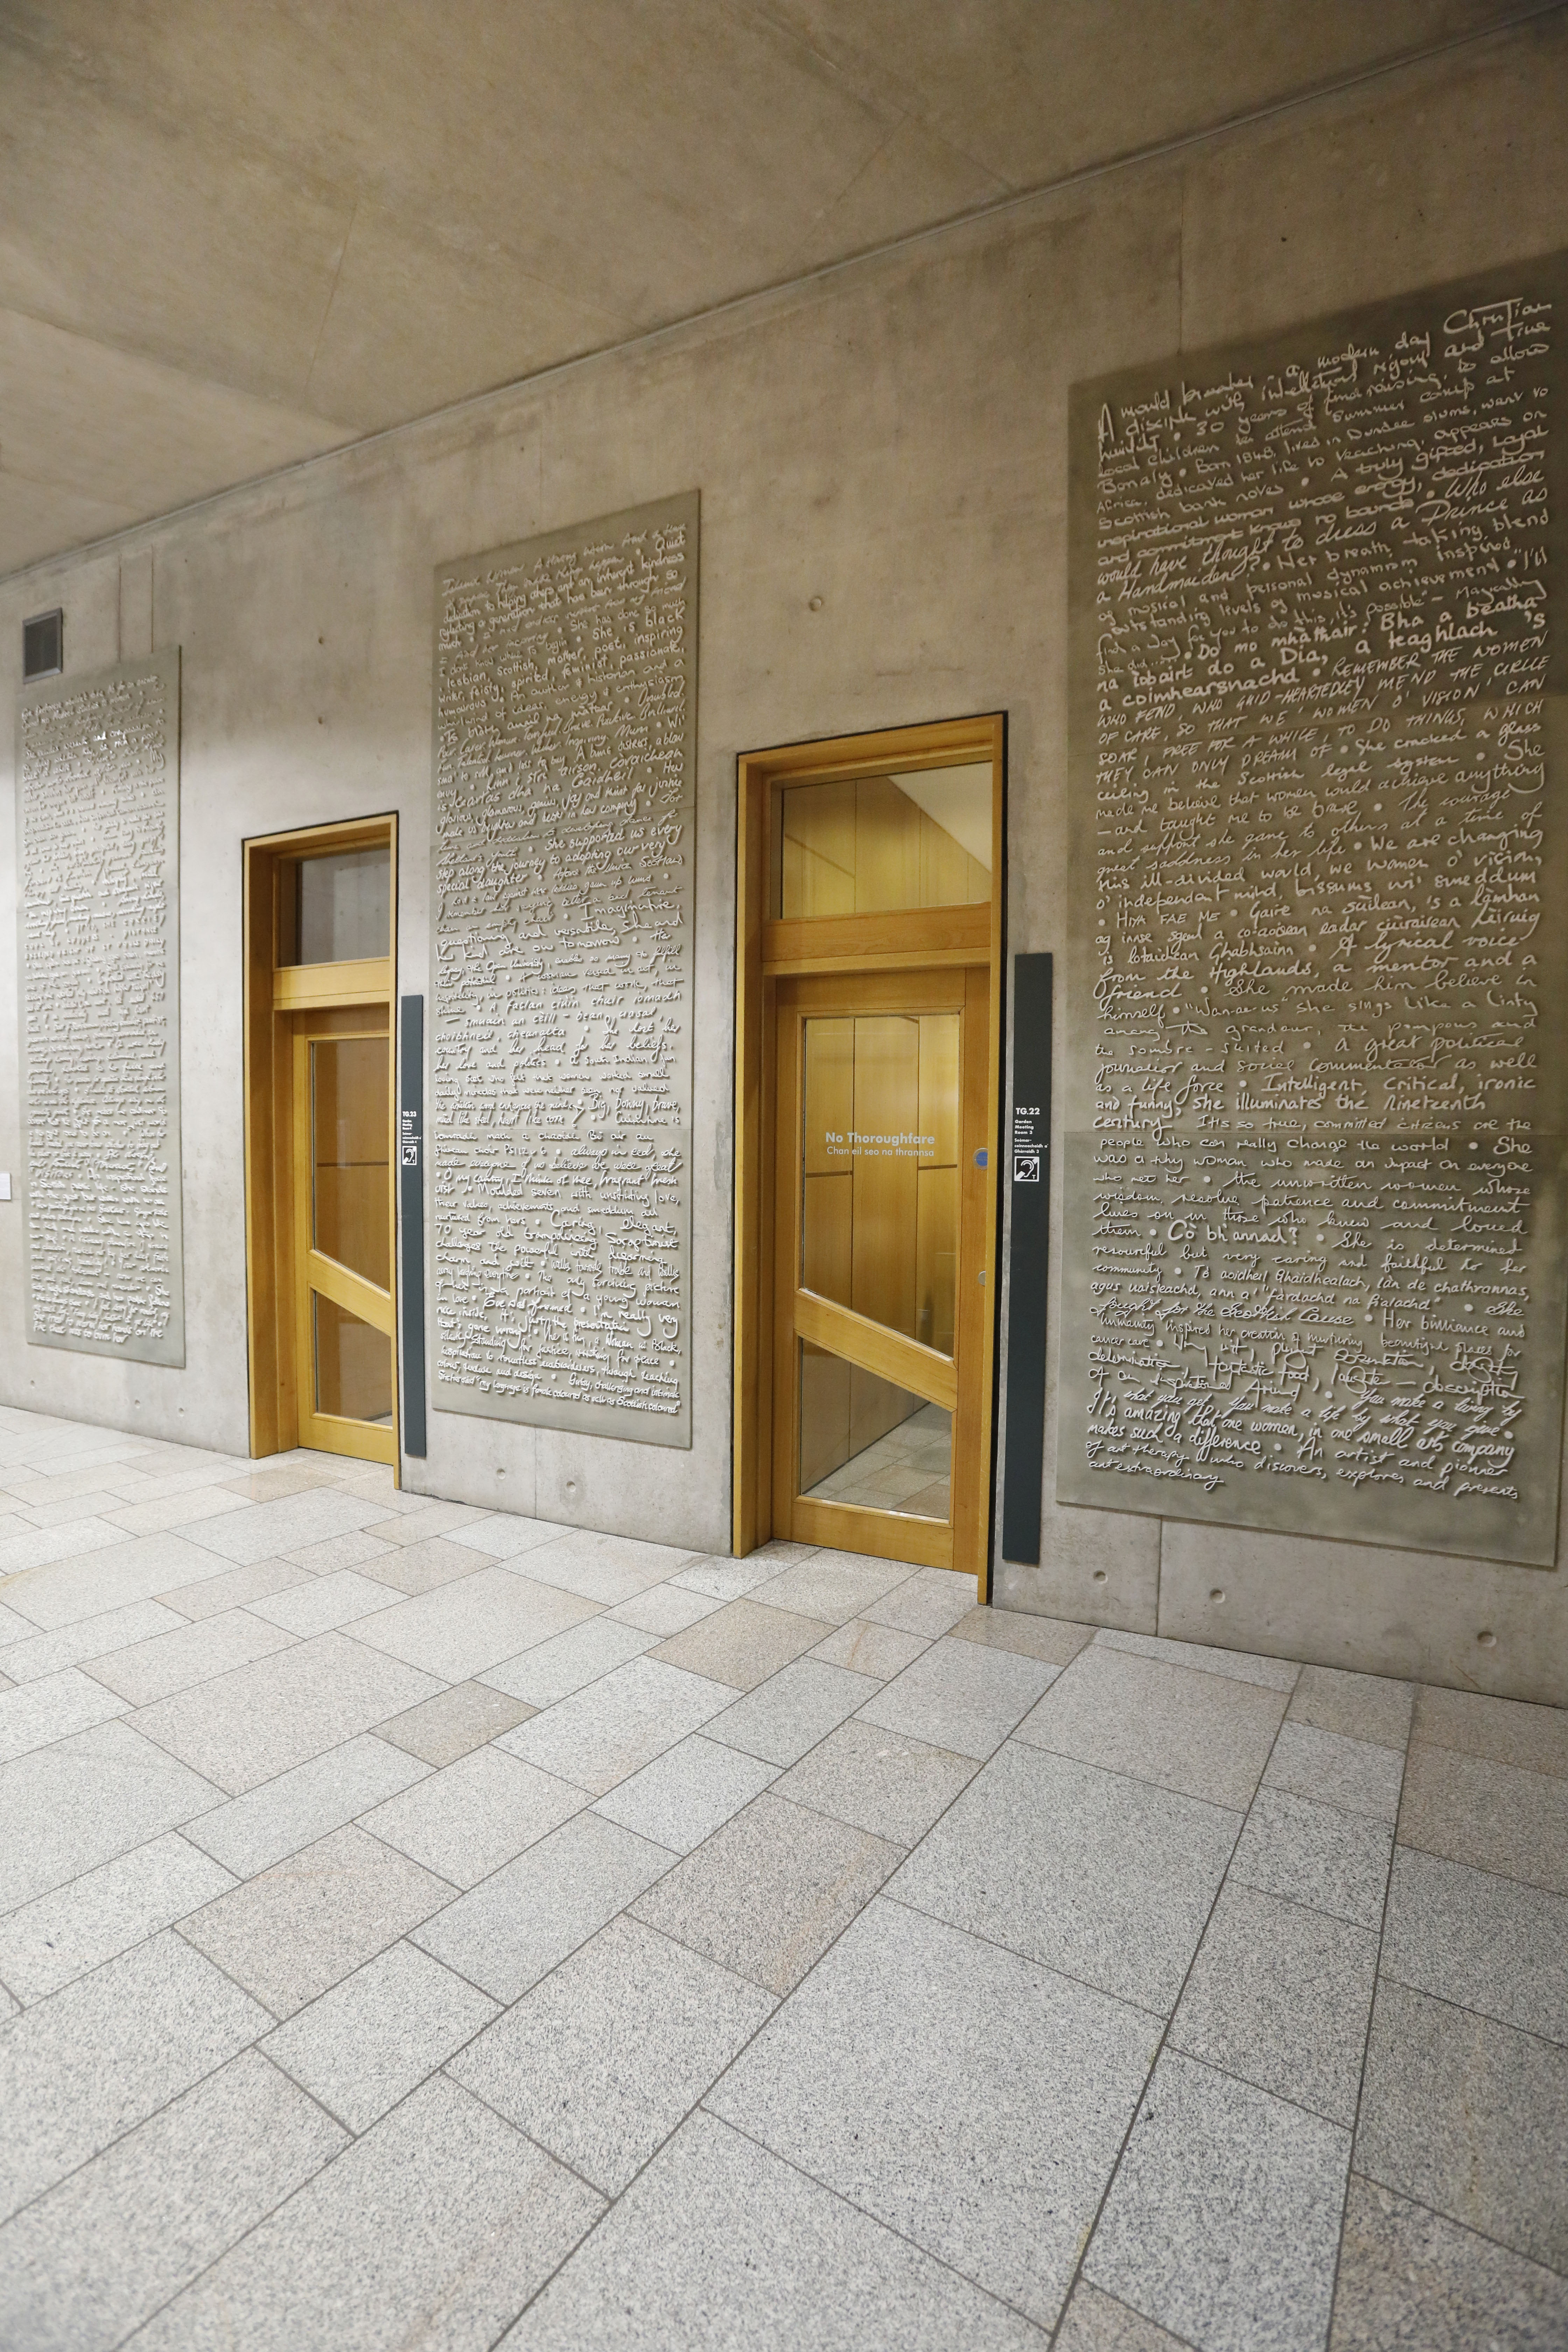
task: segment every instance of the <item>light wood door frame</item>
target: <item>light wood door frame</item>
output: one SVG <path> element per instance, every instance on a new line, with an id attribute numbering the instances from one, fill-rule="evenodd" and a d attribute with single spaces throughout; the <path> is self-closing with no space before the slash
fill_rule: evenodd
<path id="1" fill-rule="evenodd" d="M 389 1041 L 389 1074 L 395 1066 L 394 1015 L 396 960 L 397 817 L 390 814 L 254 838 L 243 844 L 246 1226 L 250 1450 L 254 1458 L 289 1450 L 301 1442 L 301 1400 L 310 1356 L 303 1352 L 293 1273 L 296 1254 L 295 1037 L 302 1015 L 331 1034 L 363 1007 L 384 1015 Z M 387 957 L 312 965 L 279 965 L 278 959 L 283 931 L 280 893 L 285 871 L 301 858 L 385 845 L 390 853 L 390 939 Z M 358 1423 L 342 1425 L 356 1433 L 370 1429 L 374 1444 L 351 1448 L 363 1457 L 397 1464 L 397 1363 L 393 1345 L 393 1425 L 385 1432 Z M 396 1264 L 395 1083 L 388 1083 L 389 1234 Z"/>
<path id="2" fill-rule="evenodd" d="M 977 1576 L 980 1599 L 988 1600 L 995 1440 L 996 1277 L 1005 888 L 1005 717 L 991 713 L 742 754 L 738 763 L 732 1549 L 739 1557 L 775 1532 L 773 1266 L 776 1148 L 774 1127 L 777 996 L 784 980 L 834 973 L 910 972 L 952 965 L 984 972 L 987 1011 L 984 1124 L 990 1160 L 978 1206 L 984 1250 L 969 1308 L 984 1321 L 973 1407 L 985 1465 L 978 1519 L 953 1532 L 952 1567 Z M 773 919 L 768 905 L 775 798 L 783 786 L 980 762 L 992 766 L 992 891 L 989 904 L 801 920 Z"/>
<path id="3" fill-rule="evenodd" d="M 986 1149 L 989 970 L 973 966 L 782 978 L 776 988 L 774 1234 L 773 1322 L 774 1421 L 773 1526 L 799 1540 L 944 1568 L 963 1565 L 984 1550 L 989 1530 L 990 1446 L 980 1383 L 964 1376 L 989 1342 L 991 1319 L 985 1285 L 990 1168 L 975 1165 L 976 1149 Z M 954 1353 L 952 1357 L 802 1287 L 802 1185 L 805 1025 L 811 1019 L 952 1013 L 962 1021 L 958 1129 L 959 1244 L 955 1280 Z M 800 1339 L 827 1347 L 952 1413 L 951 1520 L 943 1522 L 804 1496 L 798 1490 L 799 1387 L 794 1354 Z"/>

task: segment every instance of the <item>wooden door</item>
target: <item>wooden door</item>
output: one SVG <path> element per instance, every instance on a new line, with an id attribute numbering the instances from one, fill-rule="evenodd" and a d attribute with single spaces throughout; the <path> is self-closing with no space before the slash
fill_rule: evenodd
<path id="1" fill-rule="evenodd" d="M 798 1540 L 975 1572 L 985 1545 L 984 1377 L 991 1314 L 984 1286 L 989 972 L 963 967 L 924 971 L 797 978 L 780 982 L 776 999 L 773 1322 L 773 1530 Z"/>
<path id="2" fill-rule="evenodd" d="M 294 1352 L 298 1373 L 298 1443 L 320 1450 L 391 1463 L 395 1461 L 395 1361 L 393 1276 L 394 1183 L 391 1038 L 384 1004 L 301 1013 L 293 1021 L 291 1118 Z"/>

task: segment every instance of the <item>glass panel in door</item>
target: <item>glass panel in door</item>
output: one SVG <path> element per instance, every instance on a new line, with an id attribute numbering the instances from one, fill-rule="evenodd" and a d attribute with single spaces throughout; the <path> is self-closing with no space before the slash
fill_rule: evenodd
<path id="1" fill-rule="evenodd" d="M 792 786 L 779 794 L 771 897 L 771 912 L 787 919 L 807 919 L 983 903 L 991 898 L 993 775 L 990 762 Z"/>
<path id="2" fill-rule="evenodd" d="M 299 1275 L 300 1433 L 302 1444 L 377 1458 L 393 1459 L 395 1394 L 390 1139 L 391 1048 L 385 1032 L 353 1034 L 361 1015 L 312 1016 L 333 1023 L 329 1034 L 310 1034 L 304 1024 L 296 1040 L 296 1226 Z"/>
<path id="3" fill-rule="evenodd" d="M 319 1292 L 312 1295 L 317 1413 L 375 1423 L 390 1423 L 394 1409 L 390 1342 L 386 1336 Z"/>
<path id="4" fill-rule="evenodd" d="M 953 1351 L 958 1227 L 960 1013 L 954 1013 L 811 1018 L 805 1023 L 804 1108 L 800 1286 L 951 1357 Z"/>
<path id="5" fill-rule="evenodd" d="M 390 1075 L 389 1039 L 383 1037 L 314 1038 L 310 1043 L 312 1149 L 312 1247 L 384 1289 L 390 1289 L 391 1269 L 388 1097 Z"/>
<path id="6" fill-rule="evenodd" d="M 958 1246 L 961 1015 L 956 1012 L 808 1017 L 804 1024 L 799 1288 L 804 1293 L 797 1321 L 813 1299 L 826 1301 L 948 1361 L 953 1359 Z M 890 1363 L 855 1360 L 879 1356 L 875 1332 L 839 1320 L 833 1331 L 800 1340 L 797 1490 L 801 1496 L 947 1522 L 951 1514 L 952 1410 L 911 1384 L 922 1377 L 912 1349 Z"/>
<path id="7" fill-rule="evenodd" d="M 285 863 L 281 872 L 279 963 L 287 967 L 385 957 L 389 951 L 391 926 L 391 847 L 383 844 Z"/>
<path id="8" fill-rule="evenodd" d="M 952 1412 L 820 1345 L 801 1341 L 799 1371 L 800 1492 L 806 1500 L 832 1502 L 943 1522 L 951 1518 Z"/>

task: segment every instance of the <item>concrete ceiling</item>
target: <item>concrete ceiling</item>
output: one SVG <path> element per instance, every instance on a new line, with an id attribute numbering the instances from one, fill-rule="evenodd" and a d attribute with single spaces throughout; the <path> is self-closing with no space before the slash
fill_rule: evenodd
<path id="1" fill-rule="evenodd" d="M 0 0 L 0 572 L 303 457 L 1105 162 L 1520 16 L 1515 0 Z"/>

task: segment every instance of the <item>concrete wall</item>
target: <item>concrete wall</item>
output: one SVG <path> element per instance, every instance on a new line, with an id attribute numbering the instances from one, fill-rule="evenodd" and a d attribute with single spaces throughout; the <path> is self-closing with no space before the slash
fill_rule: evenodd
<path id="1" fill-rule="evenodd" d="M 1066 392 L 1071 380 L 1300 319 L 1568 243 L 1568 27 L 1558 15 L 1535 26 L 1014 207 L 405 430 L 0 584 L 0 644 L 15 646 L 24 613 L 64 604 L 69 674 L 135 655 L 153 641 L 184 646 L 183 1044 L 187 1369 L 165 1371 L 24 1347 L 19 1212 L 0 1207 L 0 1399 L 243 1452 L 247 1436 L 241 1105 L 240 840 L 247 835 L 395 808 L 403 818 L 400 985 L 426 988 L 431 573 L 437 563 L 695 486 L 702 491 L 692 1452 L 686 1454 L 436 1414 L 421 1487 L 555 1518 L 723 1550 L 729 1524 L 733 779 L 742 749 L 1000 706 L 1011 718 L 1010 947 L 1060 948 L 1065 845 Z M 1568 1699 L 1568 1575 L 1056 1507 L 1048 1428 L 1044 1565 L 1000 1569 L 995 1597 L 1011 1606 L 1539 1698 Z M 7 801 L 0 820 L 0 1168 L 17 1160 L 10 663 L 0 720 Z"/>

